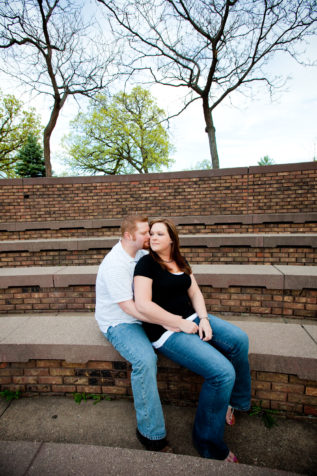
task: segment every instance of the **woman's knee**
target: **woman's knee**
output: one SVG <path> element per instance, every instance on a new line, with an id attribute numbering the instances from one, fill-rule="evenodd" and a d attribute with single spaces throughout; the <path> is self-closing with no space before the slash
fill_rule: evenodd
<path id="1" fill-rule="evenodd" d="M 236 378 L 236 373 L 234 368 L 230 361 L 224 357 L 220 363 L 219 361 L 215 368 L 214 366 L 210 367 L 209 371 L 205 377 L 206 379 L 210 379 L 211 382 L 216 382 L 218 386 L 223 387 L 229 386 L 233 386 Z"/>

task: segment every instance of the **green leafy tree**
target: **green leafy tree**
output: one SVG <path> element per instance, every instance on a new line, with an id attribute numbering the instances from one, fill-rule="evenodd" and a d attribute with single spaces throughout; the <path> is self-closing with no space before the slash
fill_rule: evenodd
<path id="1" fill-rule="evenodd" d="M 273 165 L 275 163 L 274 160 L 267 155 L 263 157 L 258 161 L 258 165 L 260 166 Z"/>
<path id="2" fill-rule="evenodd" d="M 208 170 L 212 169 L 212 165 L 210 160 L 206 159 L 202 159 L 204 160 L 198 161 L 188 170 Z"/>
<path id="3" fill-rule="evenodd" d="M 4 95 L 0 90 L 0 177 L 5 178 L 10 178 L 15 176 L 15 166 L 17 159 L 17 153 L 26 142 L 30 133 L 36 135 L 40 134 L 42 128 L 39 117 L 35 114 L 35 109 L 32 108 L 28 111 L 24 110 L 22 103 L 12 95 Z"/>
<path id="4" fill-rule="evenodd" d="M 159 171 L 164 167 L 168 167 L 173 161 L 168 157 L 173 148 L 169 141 L 168 134 L 162 123 L 165 114 L 163 110 L 158 107 L 150 93 L 141 87 L 135 87 L 130 93 L 120 92 L 113 96 L 112 100 L 108 100 L 105 96 L 99 95 L 96 102 L 91 102 L 90 107 L 87 114 L 81 113 L 70 124 L 72 132 L 64 140 L 64 144 L 71 158 L 67 161 L 74 172 L 82 172 L 92 174 L 106 174 L 147 173 L 153 171 Z"/>
<path id="5" fill-rule="evenodd" d="M 101 6 L 111 14 L 110 23 L 120 42 L 124 41 L 126 46 L 122 58 L 122 67 L 129 76 L 136 75 L 144 82 L 149 81 L 167 86 L 171 86 L 184 91 L 184 102 L 178 113 L 197 100 L 201 103 L 209 145 L 213 168 L 219 168 L 214 111 L 225 100 L 230 98 L 235 90 L 252 97 L 252 85 L 266 86 L 269 92 L 284 84 L 279 77 L 271 74 L 266 65 L 277 53 L 287 55 L 299 61 L 302 57 L 302 46 L 305 40 L 316 34 L 317 22 L 316 0 L 280 0 L 276 1 L 258 0 L 151 0 L 98 0 Z"/>
<path id="6" fill-rule="evenodd" d="M 41 177 L 45 176 L 45 163 L 42 149 L 38 142 L 38 140 L 32 133 L 28 137 L 27 141 L 20 151 L 17 157 L 18 160 L 16 165 L 15 170 L 18 176 L 25 177 Z"/>
<path id="7" fill-rule="evenodd" d="M 108 67 L 117 56 L 114 44 L 107 38 L 103 39 L 98 26 L 98 21 L 92 17 L 93 8 L 85 8 L 86 1 L 82 0 L 9 0 L 0 2 L 0 50 L 2 50 L 1 70 L 28 89 L 50 98 L 50 115 L 43 133 L 43 145 L 46 167 L 46 176 L 52 176 L 51 157 L 51 137 L 56 125 L 63 107 L 69 98 L 81 96 L 93 96 L 97 93 L 104 90 L 110 80 L 115 78 L 115 73 L 108 75 Z"/>

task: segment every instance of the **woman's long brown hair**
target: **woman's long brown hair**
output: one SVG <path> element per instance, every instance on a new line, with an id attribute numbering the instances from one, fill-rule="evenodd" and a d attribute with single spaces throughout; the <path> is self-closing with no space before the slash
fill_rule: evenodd
<path id="1" fill-rule="evenodd" d="M 192 273 L 191 268 L 186 259 L 181 255 L 180 250 L 180 246 L 178 233 L 175 224 L 170 220 L 166 218 L 158 218 L 151 221 L 149 225 L 151 230 L 152 226 L 157 223 L 162 223 L 166 225 L 167 230 L 172 242 L 171 249 L 171 257 L 177 264 L 180 270 L 190 275 Z M 150 254 L 154 260 L 160 264 L 163 269 L 169 270 L 169 269 L 165 262 L 163 262 L 159 256 L 150 248 Z"/>

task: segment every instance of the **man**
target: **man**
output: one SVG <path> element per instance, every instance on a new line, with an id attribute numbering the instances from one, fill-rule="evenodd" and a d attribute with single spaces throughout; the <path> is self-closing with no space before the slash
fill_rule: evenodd
<path id="1" fill-rule="evenodd" d="M 139 216 L 131 216 L 123 220 L 121 227 L 121 239 L 104 258 L 99 268 L 96 283 L 96 307 L 95 316 L 102 333 L 123 357 L 132 364 L 131 382 L 137 421 L 137 437 L 147 450 L 171 452 L 166 439 L 166 431 L 163 413 L 157 387 L 156 370 L 157 357 L 144 331 L 140 321 L 147 321 L 146 317 L 140 314 L 135 307 L 132 288 L 134 269 L 137 262 L 147 252 L 143 248 L 149 248 L 149 227 L 147 217 Z M 174 329 L 175 317 L 166 315 L 159 320 L 162 324 Z"/>

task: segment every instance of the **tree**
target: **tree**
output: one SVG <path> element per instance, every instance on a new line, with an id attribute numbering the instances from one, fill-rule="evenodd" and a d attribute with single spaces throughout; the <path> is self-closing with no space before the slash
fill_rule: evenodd
<path id="1" fill-rule="evenodd" d="M 201 100 L 212 161 L 213 168 L 219 167 L 213 112 L 235 90 L 246 93 L 253 83 L 261 82 L 272 92 L 273 88 L 281 84 L 277 78 L 271 78 L 265 68 L 268 61 L 277 53 L 287 53 L 297 60 L 301 56 L 296 48 L 305 38 L 316 33 L 316 23 L 317 15 L 316 0 L 154 0 L 150 2 L 146 0 L 98 0 L 111 14 L 117 25 L 115 34 L 130 45 L 130 55 L 126 54 L 125 67 L 129 76 L 136 73 L 147 74 L 152 82 L 177 88 L 185 88 L 190 93 L 185 96 L 182 111 L 194 101 Z"/>
<path id="2" fill-rule="evenodd" d="M 36 115 L 34 107 L 28 111 L 24 110 L 22 101 L 21 102 L 12 95 L 3 95 L 0 90 L 0 177 L 6 177 L 10 178 L 15 176 L 14 167 L 17 159 L 16 155 L 18 151 L 26 142 L 29 134 L 32 133 L 38 136 L 42 129 L 39 117 Z"/>
<path id="3" fill-rule="evenodd" d="M 89 41 L 87 36 L 91 31 L 91 26 L 88 21 L 84 22 L 81 16 L 81 2 L 68 0 L 12 0 L 3 2 L 0 8 L 0 47 L 8 53 L 2 70 L 27 85 L 32 87 L 35 92 L 51 96 L 52 102 L 49 120 L 44 130 L 43 142 L 46 171 L 46 176 L 52 176 L 51 163 L 50 139 L 57 122 L 60 113 L 68 97 L 80 95 L 92 95 L 104 88 L 106 71 L 112 59 L 107 46 L 101 43 L 99 34 L 99 40 L 95 42 Z M 98 23 L 94 23 L 95 30 Z"/>
<path id="4" fill-rule="evenodd" d="M 16 165 L 15 170 L 18 176 L 23 177 L 45 177 L 45 162 L 43 156 L 43 151 L 41 147 L 38 142 L 38 140 L 32 133 L 28 137 L 27 141 L 20 151 L 17 156 L 17 161 Z"/>
<path id="5" fill-rule="evenodd" d="M 172 147 L 169 141 L 167 132 L 161 124 L 164 117 L 164 111 L 158 107 L 148 91 L 139 87 L 135 87 L 130 94 L 121 91 L 110 100 L 99 94 L 96 101 L 92 101 L 87 114 L 80 113 L 71 124 L 72 132 L 64 141 L 69 154 L 72 158 L 69 162 L 74 171 L 95 174 L 99 173 L 106 174 L 144 173 L 161 170 L 161 166 L 169 166 L 173 162 L 169 157 Z"/>
<path id="6" fill-rule="evenodd" d="M 258 161 L 258 165 L 260 166 L 273 165 L 275 163 L 274 160 L 267 155 L 263 157 Z"/>

